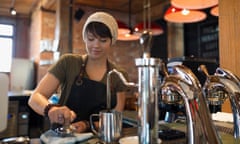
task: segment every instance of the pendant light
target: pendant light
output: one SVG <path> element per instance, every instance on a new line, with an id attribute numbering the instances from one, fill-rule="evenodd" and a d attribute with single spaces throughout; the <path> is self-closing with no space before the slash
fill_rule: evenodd
<path id="1" fill-rule="evenodd" d="M 159 35 L 164 33 L 162 32 L 164 32 L 162 27 L 156 23 L 152 22 L 151 21 L 151 7 L 150 0 L 144 0 L 143 7 L 143 22 L 142 22 L 138 24 L 134 27 L 135 32 L 139 33 L 143 33 L 146 30 L 150 31 L 152 35 Z"/>
<path id="2" fill-rule="evenodd" d="M 139 40 L 140 36 L 136 34 L 133 34 L 130 33 L 126 34 L 119 34 L 118 36 L 118 40 L 123 41 L 132 41 Z"/>
<path id="3" fill-rule="evenodd" d="M 201 21 L 207 18 L 206 14 L 204 12 L 196 10 L 192 10 L 177 8 L 172 6 L 170 7 L 169 7 L 167 11 L 166 11 L 164 15 L 164 19 L 169 22 L 178 23 L 192 23 Z"/>
<path id="4" fill-rule="evenodd" d="M 118 28 L 118 34 L 120 35 L 129 34 L 130 33 L 130 29 L 128 28 L 126 24 L 121 21 L 117 20 Z"/>
<path id="5" fill-rule="evenodd" d="M 135 33 L 134 32 L 131 27 L 131 0 L 129 0 L 129 14 L 128 12 L 129 20 L 129 24 L 128 28 L 129 32 L 127 33 L 126 34 L 127 30 L 126 29 L 122 31 L 120 30 L 122 29 L 119 29 L 118 40 L 123 41 L 132 41 L 139 40 L 140 37 L 141 36 Z M 119 25 L 121 25 L 120 22 Z"/>
<path id="6" fill-rule="evenodd" d="M 193 10 L 209 8 L 217 5 L 218 4 L 218 0 L 171 0 L 171 5 L 178 8 L 187 9 L 191 9 Z"/>
<path id="7" fill-rule="evenodd" d="M 217 16 L 218 18 L 219 14 L 219 7 L 218 6 L 214 6 L 216 7 L 211 8 L 210 12 L 213 16 Z"/>
<path id="8" fill-rule="evenodd" d="M 152 35 L 159 35 L 164 33 L 164 32 L 163 28 L 159 25 L 153 22 L 151 22 L 150 25 L 150 30 L 152 33 Z M 145 31 L 144 24 L 142 21 L 141 23 L 137 24 L 134 28 L 135 32 L 139 33 L 143 33 L 144 29 Z"/>

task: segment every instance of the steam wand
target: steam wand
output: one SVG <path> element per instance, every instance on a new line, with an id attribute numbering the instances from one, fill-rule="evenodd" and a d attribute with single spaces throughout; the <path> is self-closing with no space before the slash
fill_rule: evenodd
<path id="1" fill-rule="evenodd" d="M 131 82 L 127 82 L 127 81 L 121 72 L 117 71 L 116 69 L 112 69 L 112 70 L 108 72 L 107 77 L 107 111 L 110 111 L 111 109 L 111 83 L 110 79 L 111 80 L 110 78 L 113 73 L 117 74 L 122 81 L 125 86 L 132 87 L 137 87 L 137 84 Z"/>

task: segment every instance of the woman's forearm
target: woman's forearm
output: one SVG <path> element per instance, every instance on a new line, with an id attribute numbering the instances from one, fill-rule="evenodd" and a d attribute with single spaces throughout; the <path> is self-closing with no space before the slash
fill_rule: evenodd
<path id="1" fill-rule="evenodd" d="M 33 93 L 29 99 L 28 104 L 35 112 L 41 115 L 44 115 L 44 110 L 45 108 L 49 103 L 47 98 L 39 93 Z"/>

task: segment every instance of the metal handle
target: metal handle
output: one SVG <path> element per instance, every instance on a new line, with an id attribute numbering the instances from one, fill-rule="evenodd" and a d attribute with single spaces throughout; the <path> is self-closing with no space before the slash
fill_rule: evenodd
<path id="1" fill-rule="evenodd" d="M 209 75 L 208 71 L 205 65 L 200 65 L 198 68 L 199 73 L 200 72 L 203 72 L 206 76 L 208 79 Z"/>
<path id="2" fill-rule="evenodd" d="M 91 129 L 95 135 L 98 135 L 98 133 L 94 125 L 94 123 L 92 119 L 94 118 L 92 117 L 99 117 L 99 114 L 91 114 L 90 117 L 90 125 Z"/>

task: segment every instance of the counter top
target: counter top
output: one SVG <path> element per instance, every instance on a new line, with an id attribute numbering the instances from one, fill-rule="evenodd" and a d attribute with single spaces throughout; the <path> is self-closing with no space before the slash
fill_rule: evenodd
<path id="1" fill-rule="evenodd" d="M 32 92 L 31 90 L 24 90 L 22 91 L 8 91 L 8 96 L 11 97 L 19 97 L 23 96 L 24 97 L 29 96 L 33 93 Z"/>
<path id="2" fill-rule="evenodd" d="M 223 132 L 219 132 L 220 135 L 222 139 L 223 144 L 233 144 L 237 143 L 233 136 L 229 134 L 227 134 Z M 137 127 L 133 127 L 131 128 L 125 128 L 123 129 L 123 133 L 122 137 L 131 136 L 136 136 L 137 134 Z M 186 139 L 176 139 L 174 140 L 162 140 L 162 144 L 186 144 Z M 186 125 L 184 124 L 167 124 L 167 126 L 169 126 L 173 129 L 184 130 Z M 95 144 L 100 140 L 97 138 L 93 138 L 83 142 L 79 142 L 79 144 Z M 41 144 L 40 140 L 38 139 L 31 139 L 31 144 Z"/>
<path id="3" fill-rule="evenodd" d="M 239 143 L 239 141 L 235 140 L 232 134 L 233 128 L 233 127 L 232 123 L 220 122 L 214 121 L 214 125 L 215 124 L 223 143 L 224 144 L 232 144 Z M 137 136 L 137 132 L 138 130 L 136 120 L 137 116 L 137 112 L 135 111 L 126 111 L 122 114 L 124 115 L 124 120 L 129 122 L 133 126 L 129 128 L 123 128 L 123 130 L 122 137 L 133 136 Z M 182 123 L 159 123 L 159 128 L 168 127 L 168 128 L 182 131 L 186 132 L 186 124 L 181 122 Z M 162 144 L 184 144 L 186 143 L 186 139 L 184 138 L 180 138 L 182 139 L 166 140 L 162 140 Z M 94 137 L 84 142 L 79 142 L 79 144 L 96 144 L 99 140 L 98 138 Z M 36 139 L 31 139 L 31 144 L 42 144 L 38 138 Z"/>
<path id="4" fill-rule="evenodd" d="M 240 140 L 238 140 L 234 139 L 233 132 L 233 123 L 229 122 L 219 121 L 214 121 L 214 123 L 219 134 L 222 140 L 223 144 L 231 144 L 240 143 Z M 124 114 L 124 121 L 127 121 L 132 124 L 132 125 L 137 127 L 137 121 L 136 123 L 137 115 L 137 111 L 124 111 L 123 116 Z M 186 132 L 186 124 L 184 123 L 165 123 L 167 122 L 161 123 L 160 121 L 159 126 L 159 127 L 164 126 L 166 126 L 172 129 L 174 129 Z M 175 143 L 176 141 L 174 140 L 172 141 L 163 141 L 163 143 Z M 181 140 L 184 144 L 186 142 L 185 138 L 183 141 L 183 139 Z M 177 143 L 179 144 L 179 142 Z"/>

